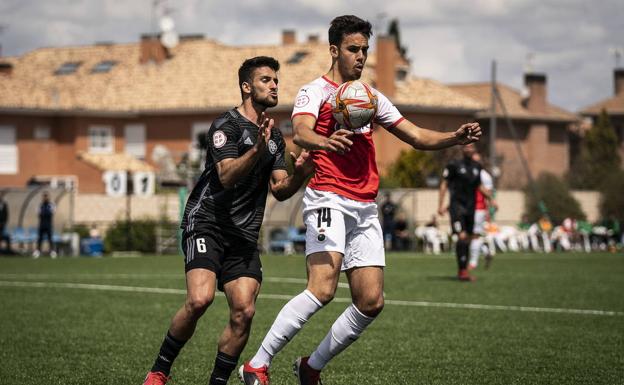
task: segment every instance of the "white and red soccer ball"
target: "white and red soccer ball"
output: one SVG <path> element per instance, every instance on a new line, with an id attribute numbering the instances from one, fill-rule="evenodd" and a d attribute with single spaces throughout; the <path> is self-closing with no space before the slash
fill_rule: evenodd
<path id="1" fill-rule="evenodd" d="M 378 104 L 377 97 L 369 86 L 361 81 L 355 80 L 346 82 L 340 85 L 331 99 L 332 113 L 337 122 L 342 126 L 348 129 L 356 129 L 367 125 L 372 122 L 377 113 Z"/>

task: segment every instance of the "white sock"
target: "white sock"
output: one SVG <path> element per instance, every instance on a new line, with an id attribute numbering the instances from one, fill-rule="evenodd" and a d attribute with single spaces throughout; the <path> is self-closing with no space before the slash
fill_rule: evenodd
<path id="1" fill-rule="evenodd" d="M 255 356 L 250 361 L 250 366 L 257 368 L 264 366 L 270 366 L 272 359 L 297 333 L 315 312 L 319 311 L 323 305 L 308 289 L 293 298 L 281 309 Z"/>
<path id="2" fill-rule="evenodd" d="M 470 246 L 470 256 L 469 265 L 476 267 L 478 264 L 480 254 L 481 250 L 481 246 L 483 242 L 481 238 L 476 238 L 471 241 Z"/>
<path id="3" fill-rule="evenodd" d="M 376 318 L 367 316 L 362 313 L 352 303 L 336 320 L 328 333 L 314 352 L 313 352 L 308 361 L 308 365 L 314 369 L 321 370 L 325 367 L 330 360 L 345 349 L 357 339 L 368 325 Z"/>

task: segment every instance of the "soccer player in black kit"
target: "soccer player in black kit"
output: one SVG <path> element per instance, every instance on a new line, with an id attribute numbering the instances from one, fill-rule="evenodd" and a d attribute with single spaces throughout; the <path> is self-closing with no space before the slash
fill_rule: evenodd
<path id="1" fill-rule="evenodd" d="M 474 279 L 469 273 L 467 269 L 469 249 L 473 231 L 476 201 L 475 194 L 480 185 L 480 179 L 481 165 L 473 160 L 472 156 L 476 151 L 474 144 L 469 144 L 462 147 L 463 157 L 449 162 L 443 172 L 443 178 L 439 190 L 439 206 L 438 213 L 443 216 L 447 210 L 450 214 L 452 230 L 458 237 L 456 245 L 456 254 L 458 266 L 458 279 L 462 281 L 473 281 Z M 445 198 L 446 190 L 450 190 L 450 206 L 446 207 Z"/>
<path id="2" fill-rule="evenodd" d="M 216 288 L 224 292 L 230 309 L 230 319 L 218 342 L 218 350 L 209 385 L 225 385 L 247 341 L 255 308 L 255 301 L 260 289 L 262 273 L 257 242 L 269 188 L 276 199 L 285 200 L 294 194 L 313 171 L 313 166 L 308 153 L 304 151 L 297 157 L 291 153 L 295 160 L 294 173 L 288 176 L 284 157 L 285 143 L 279 129 L 273 129 L 274 121 L 265 117 L 265 109 L 278 105 L 278 77 L 279 63 L 273 58 L 261 56 L 246 60 L 239 69 L 239 83 L 242 99 L 241 105 L 226 112 L 215 120 L 208 133 L 208 153 L 205 169 L 188 199 L 182 224 L 187 293 L 186 301 L 173 318 L 151 371 L 147 375 L 143 385 L 163 385 L 168 381 L 171 367 L 180 350 L 193 334 L 198 321 L 213 301 Z"/>

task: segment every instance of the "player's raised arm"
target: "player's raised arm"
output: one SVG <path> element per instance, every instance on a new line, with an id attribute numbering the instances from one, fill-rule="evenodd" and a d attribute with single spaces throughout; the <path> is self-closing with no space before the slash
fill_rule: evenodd
<path id="1" fill-rule="evenodd" d="M 259 128 L 257 141 L 251 149 L 238 158 L 226 158 L 216 163 L 216 168 L 220 181 L 224 188 L 230 188 L 234 187 L 236 183 L 250 172 L 258 160 L 267 149 L 267 144 L 271 135 L 271 130 L 274 124 L 274 120 L 268 118 L 262 113 L 263 118 L 260 120 L 263 122 Z"/>
<path id="2" fill-rule="evenodd" d="M 302 114 L 294 116 L 292 120 L 294 133 L 293 142 L 299 146 L 308 150 L 323 150 L 337 152 L 342 154 L 348 151 L 353 142 L 348 138 L 354 134 L 350 130 L 340 129 L 334 132 L 330 137 L 326 137 L 319 135 L 314 132 L 314 127 L 316 123 L 316 119 L 313 115 Z"/>
<path id="3" fill-rule="evenodd" d="M 450 147 L 454 145 L 463 145 L 478 141 L 482 133 L 479 123 L 469 123 L 461 125 L 455 132 L 440 132 L 433 130 L 420 127 L 412 123 L 407 120 L 403 120 L 397 125 L 387 130 L 403 141 L 409 144 L 416 149 L 423 150 L 436 150 Z"/>
<path id="4" fill-rule="evenodd" d="M 274 170 L 271 175 L 270 188 L 273 195 L 277 200 L 282 201 L 288 199 L 297 192 L 306 180 L 314 171 L 314 166 L 309 151 L 303 149 L 298 157 L 294 152 L 289 153 L 293 159 L 295 159 L 293 175 L 288 175 L 285 170 Z"/>

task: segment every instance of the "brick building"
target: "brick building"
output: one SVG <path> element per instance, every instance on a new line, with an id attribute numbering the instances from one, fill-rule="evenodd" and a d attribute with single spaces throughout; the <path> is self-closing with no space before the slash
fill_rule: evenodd
<path id="1" fill-rule="evenodd" d="M 186 157 L 197 158 L 196 135 L 207 129 L 218 114 L 240 103 L 240 95 L 237 83 L 237 69 L 244 59 L 259 55 L 273 56 L 281 62 L 279 105 L 270 111 L 291 146 L 290 118 L 292 102 L 300 86 L 326 72 L 331 64 L 326 45 L 313 35 L 304 42 L 297 42 L 294 31 L 284 31 L 282 44 L 261 46 L 227 46 L 201 36 L 184 36 L 174 49 L 166 49 L 155 36 L 143 36 L 140 42 L 131 44 L 97 44 L 89 46 L 38 49 L 17 57 L 0 57 L 0 186 L 23 186 L 30 180 L 75 178 L 79 192 L 100 193 L 105 191 L 104 176 L 109 170 L 156 171 L 157 177 L 164 178 L 164 169 Z M 376 52 L 370 55 L 363 79 L 385 93 L 399 108 L 406 117 L 419 125 L 439 130 L 453 130 L 462 123 L 478 118 L 485 126 L 489 102 L 480 85 L 450 87 L 435 81 L 411 76 L 408 61 L 400 55 L 393 38 L 381 36 L 376 41 Z M 538 171 L 544 169 L 567 170 L 565 125 L 574 119 L 573 115 L 545 103 L 545 78 L 541 103 L 534 112 L 531 102 L 526 108 L 518 93 L 501 85 L 504 96 L 509 98 L 513 117 L 530 127 L 523 139 L 531 152 L 532 166 Z M 379 167 L 382 173 L 406 145 L 381 128 L 374 132 Z M 499 153 L 503 154 L 503 175 L 514 176 L 508 138 L 501 135 Z"/>
<path id="2" fill-rule="evenodd" d="M 624 68 L 616 68 L 614 71 L 614 94 L 613 96 L 585 108 L 583 108 L 579 113 L 589 119 L 589 123 L 594 123 L 602 110 L 606 111 L 615 130 L 618 137 L 619 143 L 620 156 L 624 165 Z"/>

